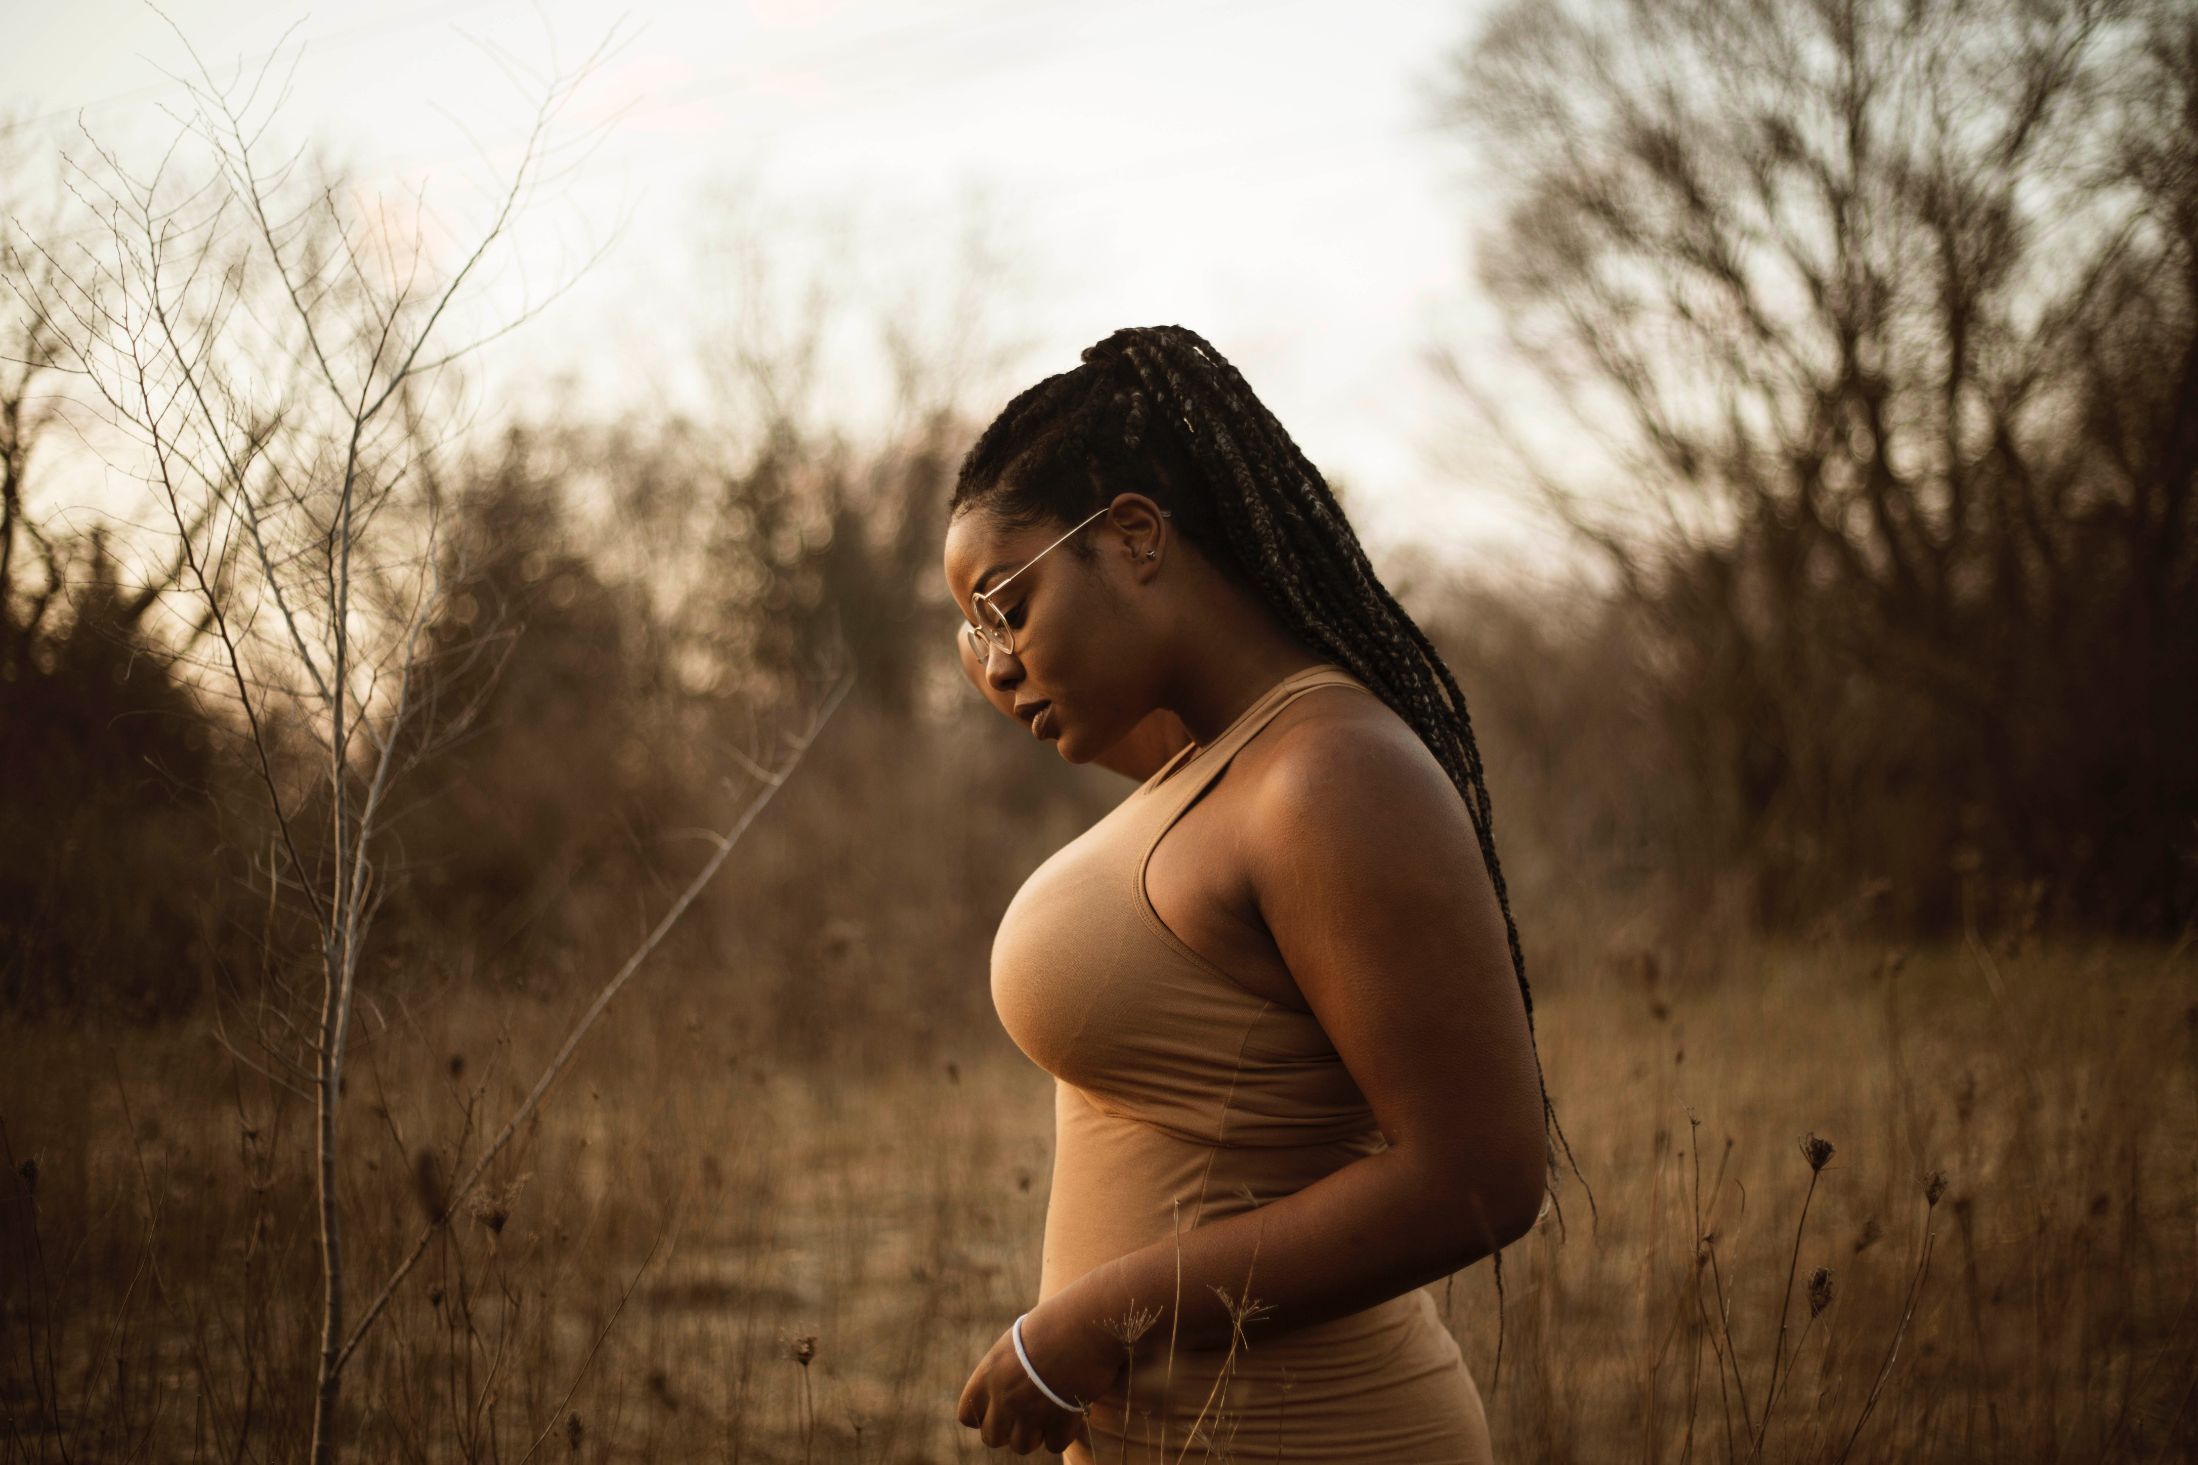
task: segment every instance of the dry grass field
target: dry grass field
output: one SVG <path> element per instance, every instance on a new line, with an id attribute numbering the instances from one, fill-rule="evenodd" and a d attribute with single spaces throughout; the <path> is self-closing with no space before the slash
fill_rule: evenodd
<path id="1" fill-rule="evenodd" d="M 783 31 L 791 47 L 555 36 L 415 2 L 274 27 L 271 6 L 146 7 L 166 65 L 103 7 L 39 6 L 55 91 L 0 127 L 0 1332 L 0 1463 L 208 1462 L 541 1465 L 554 1461 L 942 1465 L 990 1454 L 954 1415 L 968 1373 L 1037 1293 L 1054 1105 L 989 1004 L 987 947 L 1012 891 L 1129 786 L 1056 755 L 968 683 L 963 534 L 1029 536 L 1134 493 L 1178 518 L 1121 573 L 1085 539 L 1036 571 L 1029 691 L 1183 691 L 1256 623 L 1360 669 L 1441 758 L 1502 865 L 1556 1114 L 1578 1165 L 1526 1238 L 1431 1289 L 1478 1382 L 1504 1465 L 2198 1461 L 2198 167 L 2198 6 L 2168 0 L 1645 4 L 1462 5 L 1438 55 L 1427 6 L 1405 7 L 1425 74 L 1369 70 L 1374 27 L 1290 29 L 1249 7 L 983 6 L 669 6 Z M 430 55 L 292 87 L 300 48 L 403 33 Z M 1057 332 L 1129 297 L 1211 313 L 1219 346 L 1181 325 L 1126 327 L 1082 348 Z M 1301 220 L 1460 265 L 1457 297 Z M 826 142 L 782 196 L 738 159 L 797 136 Z M 581 1014 L 635 970 L 541 1108 L 528 1109 Z M 1232 1458 L 1227 1412 L 1149 1465 Z M 85 102 L 100 51 L 137 52 L 142 81 Z M 1436 213 L 1392 207 L 1455 142 Z M 508 129 L 446 110 L 519 90 Z M 572 100 L 593 71 L 639 104 Z"/>
<path id="2" fill-rule="evenodd" d="M 2192 950 L 1977 942 L 1902 953 L 1834 932 L 1809 945 L 1769 947 L 1703 929 L 1686 943 L 1628 938 L 1637 923 L 1608 916 L 1545 946 L 1536 1017 L 1551 1091 L 1595 1200 L 1567 1175 L 1562 1212 L 1505 1254 L 1499 1379 L 1498 1293 L 1486 1262 L 1434 1288 L 1483 1390 L 1503 1458 L 1514 1461 L 2173 1460 L 2198 1451 L 2198 1010 Z M 815 1060 L 783 1061 L 769 1021 L 700 973 L 666 968 L 635 989 L 395 1302 L 345 1393 L 350 1458 L 378 1461 L 952 1461 L 988 1453 L 951 1415 L 973 1361 L 1034 1294 L 1050 1145 L 1048 1083 L 991 1025 L 910 1045 L 860 1004 L 821 1015 Z M 298 1458 L 309 1424 L 317 1287 L 303 1106 L 279 1103 L 191 1028 L 109 1034 L 12 1024 L 0 1041 L 0 1101 L 10 1173 L 0 1218 L 0 1459 L 184 1461 Z M 455 1164 L 511 1106 L 566 1020 L 561 1007 L 459 994 L 404 1013 L 362 1046 L 347 1099 L 353 1297 L 369 1293 L 432 1211 Z"/>
<path id="3" fill-rule="evenodd" d="M 1505 1465 L 2198 1461 L 2198 167 L 2198 6 L 2166 0 L 1492 3 L 1374 8 L 1404 49 L 1372 69 L 1376 25 L 1289 27 L 1263 6 L 698 6 L 685 40 L 488 23 L 476 5 L 332 6 L 328 25 L 253 5 L 121 7 L 41 6 L 0 57 L 53 53 L 0 133 L 0 1462 L 950 1463 L 989 1453 L 954 1417 L 964 1380 L 1038 1289 L 1054 1106 L 989 1004 L 987 948 L 1012 891 L 1128 788 L 1031 741 L 990 648 L 971 691 L 971 531 L 1011 563 L 1136 498 L 1175 517 L 1136 558 L 1078 540 L 993 608 L 1035 603 L 1022 691 L 1182 713 L 1296 642 L 1362 671 L 1458 785 L 1516 922 L 1548 1089 L 1577 1166 L 1527 1237 L 1431 1289 L 1478 1382 Z M 1058 333 L 1134 299 L 1211 326 L 1121 325 L 1087 347 Z M 1226 1411 L 1151 1465 L 1231 1458 Z M 309 39 L 357 69 L 297 71 Z M 739 12 L 788 50 L 713 28 Z M 95 88 L 103 51 L 145 66 Z"/>

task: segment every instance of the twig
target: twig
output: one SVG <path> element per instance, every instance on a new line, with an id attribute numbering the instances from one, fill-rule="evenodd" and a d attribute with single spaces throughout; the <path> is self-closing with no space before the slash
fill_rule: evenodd
<path id="1" fill-rule="evenodd" d="M 595 1022 L 717 872 L 742 834 L 784 782 L 855 680 L 851 666 L 833 687 L 808 732 L 795 740 L 795 751 L 782 767 L 770 775 L 759 794 L 721 839 L 719 847 L 652 930 L 596 995 L 528 1094 L 448 1196 L 443 1215 L 426 1223 L 406 1256 L 361 1315 L 333 1361 L 336 1369 L 342 1369 L 462 1199 L 471 1191 L 520 1126 L 542 1102 Z"/>
<path id="2" fill-rule="evenodd" d="M 1887 1352 L 1862 1408 L 1838 1459 L 1843 1465 L 1853 1448 L 1864 1424 L 1871 1413 L 1894 1363 L 1902 1336 L 1914 1313 L 1928 1266 L 1935 1234 L 1927 1219 L 1927 1229 L 1918 1268 L 1909 1289 L 1902 1318 L 1897 1326 Z"/>

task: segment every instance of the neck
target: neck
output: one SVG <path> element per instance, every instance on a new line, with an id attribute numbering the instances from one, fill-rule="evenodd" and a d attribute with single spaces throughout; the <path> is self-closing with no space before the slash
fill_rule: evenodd
<path id="1" fill-rule="evenodd" d="M 1208 744 L 1286 676 L 1327 661 L 1283 629 L 1262 609 L 1252 615 L 1239 597 L 1230 597 L 1236 607 L 1206 619 L 1198 630 L 1186 634 L 1193 648 L 1164 689 L 1160 705 L 1177 714 L 1198 747 Z"/>

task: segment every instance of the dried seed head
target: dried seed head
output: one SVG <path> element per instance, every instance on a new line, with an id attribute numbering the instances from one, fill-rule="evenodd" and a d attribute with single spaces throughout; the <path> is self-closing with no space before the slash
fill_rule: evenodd
<path id="1" fill-rule="evenodd" d="M 415 1196 L 426 1219 L 430 1222 L 440 1221 L 447 1212 L 447 1195 L 437 1155 L 431 1147 L 423 1146 L 416 1153 L 414 1163 L 414 1188 Z"/>
<path id="2" fill-rule="evenodd" d="M 1811 1273 L 1806 1284 L 1811 1318 L 1817 1317 L 1831 1303 L 1833 1294 L 1833 1273 L 1828 1267 L 1818 1266 Z"/>
<path id="3" fill-rule="evenodd" d="M 34 1197 L 39 1173 L 39 1167 L 36 1158 L 30 1158 L 23 1161 L 19 1167 L 19 1173 L 25 1184 L 27 1192 Z"/>
<path id="4" fill-rule="evenodd" d="M 1240 1302 L 1225 1286 L 1209 1284 L 1209 1289 L 1219 1297 L 1225 1309 L 1239 1327 L 1246 1322 L 1273 1311 L 1273 1305 L 1256 1300 L 1247 1293 Z"/>
<path id="5" fill-rule="evenodd" d="M 515 1203 L 532 1173 L 528 1172 L 513 1178 L 500 1187 L 490 1190 L 486 1189 L 468 1202 L 468 1212 L 479 1222 L 494 1234 L 499 1235 L 509 1220 Z"/>
<path id="6" fill-rule="evenodd" d="M 1924 1192 L 1928 1207 L 1935 1207 L 1948 1187 L 1947 1177 L 1940 1171 L 1934 1170 L 1925 1179 Z"/>
<path id="7" fill-rule="evenodd" d="M 1801 1142 L 1801 1151 L 1813 1172 L 1819 1172 L 1834 1154 L 1834 1145 L 1812 1132 Z"/>
<path id="8" fill-rule="evenodd" d="M 1853 1253 L 1860 1254 L 1883 1236 L 1883 1225 L 1875 1215 L 1866 1219 L 1860 1232 L 1853 1244 Z"/>
<path id="9" fill-rule="evenodd" d="M 575 1411 L 568 1415 L 565 1427 L 565 1431 L 569 1452 L 577 1454 L 581 1447 L 584 1431 L 581 1416 Z"/>
<path id="10" fill-rule="evenodd" d="M 818 1340 L 815 1335 L 799 1335 L 788 1340 L 787 1345 L 788 1356 L 806 1369 L 816 1356 Z"/>
<path id="11" fill-rule="evenodd" d="M 1153 1326 L 1160 1316 L 1160 1310 L 1156 1305 L 1148 1309 L 1133 1308 L 1122 1316 L 1108 1320 L 1105 1324 L 1106 1330 L 1126 1347 L 1132 1347 Z"/>

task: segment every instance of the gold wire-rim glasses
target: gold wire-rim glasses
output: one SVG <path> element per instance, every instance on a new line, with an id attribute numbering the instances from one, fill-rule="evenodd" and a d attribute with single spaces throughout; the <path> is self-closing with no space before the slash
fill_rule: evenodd
<path id="1" fill-rule="evenodd" d="M 964 636 L 981 636 L 984 641 L 1008 654 L 1015 653 L 1014 631 L 991 598 L 1045 555 L 1113 507 L 1111 503 L 1102 507 L 1070 529 L 990 588 L 972 595 L 971 602 L 976 621 L 964 623 Z M 971 646 L 981 660 L 986 656 L 984 646 L 973 640 Z M 1172 517 L 1172 510 L 1160 509 L 1162 517 Z"/>

